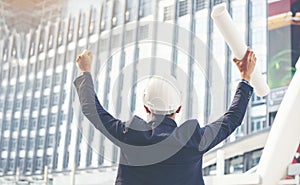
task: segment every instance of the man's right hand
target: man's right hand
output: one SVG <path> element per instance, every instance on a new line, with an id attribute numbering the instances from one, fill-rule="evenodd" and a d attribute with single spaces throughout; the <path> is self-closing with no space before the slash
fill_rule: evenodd
<path id="1" fill-rule="evenodd" d="M 78 64 L 78 66 L 82 73 L 83 72 L 91 72 L 92 56 L 93 58 L 92 53 L 93 52 L 86 50 L 84 50 L 77 58 L 76 60 Z"/>
<path id="2" fill-rule="evenodd" d="M 238 58 L 234 58 L 233 60 L 237 66 L 240 72 L 241 76 L 241 78 L 249 82 L 250 82 L 251 78 L 251 75 L 254 70 L 256 62 L 256 58 L 254 52 L 248 48 L 246 53 L 243 59 L 241 60 L 236 59 Z"/>

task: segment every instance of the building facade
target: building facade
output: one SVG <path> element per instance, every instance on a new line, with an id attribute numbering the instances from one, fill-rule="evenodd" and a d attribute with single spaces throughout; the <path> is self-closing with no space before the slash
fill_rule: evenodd
<path id="1" fill-rule="evenodd" d="M 226 3 L 229 11 L 240 32 L 244 37 L 248 46 L 254 50 L 258 59 L 258 64 L 263 74 L 267 79 L 267 65 L 269 58 L 267 49 L 268 39 L 268 2 L 264 0 L 154 0 L 105 0 L 86 11 L 70 16 L 61 17 L 31 30 L 23 36 L 16 32 L 9 34 L 6 27 L 2 27 L 6 23 L 0 23 L 2 32 L 8 33 L 6 37 L 1 37 L 0 46 L 0 86 L 0 140 L 1 144 L 0 155 L 0 177 L 20 175 L 26 177 L 43 175 L 45 165 L 49 170 L 49 174 L 55 174 L 98 169 L 114 169 L 118 158 L 118 148 L 95 129 L 82 115 L 75 90 L 72 83 L 78 74 L 75 60 L 77 55 L 86 48 L 93 51 L 93 72 L 95 87 L 102 105 L 114 115 L 125 121 L 135 114 L 147 119 L 141 102 L 146 75 L 165 73 L 172 75 L 181 82 L 183 91 L 183 111 L 176 121 L 181 122 L 189 118 L 197 118 L 202 126 L 210 122 L 227 109 L 233 97 L 236 85 L 241 80 L 238 71 L 232 62 L 232 54 L 210 17 L 213 6 L 222 3 Z M 272 122 L 268 113 L 268 98 L 253 95 L 243 123 L 220 147 L 225 147 L 256 134 L 267 132 Z M 226 173 L 233 173 L 247 170 L 257 165 L 263 144 L 244 151 L 245 155 L 250 152 L 252 157 L 231 156 L 227 163 Z M 204 163 L 204 174 L 211 175 L 215 167 L 214 162 Z M 162 63 L 169 64 L 163 69 L 159 68 Z M 166 43 L 161 35 L 169 37 Z M 163 33 L 163 28 L 168 29 L 168 34 Z M 180 74 L 188 76 L 181 80 Z M 253 160 L 250 165 L 246 159 Z"/>

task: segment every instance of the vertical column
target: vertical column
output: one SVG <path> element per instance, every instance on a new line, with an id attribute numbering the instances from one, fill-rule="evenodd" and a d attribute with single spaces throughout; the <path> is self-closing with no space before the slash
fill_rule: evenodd
<path id="1" fill-rule="evenodd" d="M 225 163 L 225 154 L 223 150 L 217 150 L 217 155 L 216 159 L 217 157 L 216 168 L 216 174 L 217 176 L 221 176 L 224 175 Z"/>

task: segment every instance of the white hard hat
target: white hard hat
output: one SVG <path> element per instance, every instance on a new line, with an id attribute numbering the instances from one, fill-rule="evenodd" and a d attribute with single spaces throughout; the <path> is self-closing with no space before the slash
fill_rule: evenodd
<path id="1" fill-rule="evenodd" d="M 175 84 L 167 80 L 160 77 L 154 77 L 150 78 L 146 87 L 144 91 L 144 95 L 143 98 L 144 104 L 152 113 L 160 115 L 166 115 L 170 114 L 175 113 L 180 106 L 181 106 L 181 93 L 180 91 Z"/>

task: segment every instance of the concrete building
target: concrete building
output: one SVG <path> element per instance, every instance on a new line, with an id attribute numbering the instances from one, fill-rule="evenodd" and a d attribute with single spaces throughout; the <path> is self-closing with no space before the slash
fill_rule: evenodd
<path id="1" fill-rule="evenodd" d="M 164 73 L 182 79 L 183 99 L 183 113 L 177 118 L 179 122 L 192 117 L 199 119 L 202 126 L 217 118 L 230 105 L 236 85 L 240 80 L 239 73 L 231 61 L 233 57 L 231 53 L 210 17 L 212 6 L 225 2 L 246 43 L 256 52 L 259 67 L 267 79 L 269 55 L 268 50 L 268 2 L 264 0 L 154 0 L 104 0 L 85 11 L 68 16 L 64 7 L 70 7 L 73 1 L 63 2 L 41 1 L 30 17 L 41 18 L 30 24 L 21 19 L 19 23 L 14 19 L 12 11 L 6 11 L 6 7 L 19 2 L 2 0 L 0 4 L 1 15 L 5 15 L 0 21 L 0 82 L 0 139 L 1 143 L 0 156 L 0 177 L 7 181 L 14 181 L 18 175 L 22 179 L 30 180 L 34 177 L 42 179 L 45 171 L 44 166 L 48 167 L 47 173 L 58 185 L 72 180 L 77 184 L 90 173 L 108 177 L 108 185 L 113 182 L 118 156 L 118 148 L 96 130 L 82 115 L 72 82 L 78 74 L 75 61 L 76 56 L 86 47 L 94 52 L 94 72 L 95 86 L 103 106 L 114 115 L 125 121 L 135 114 L 146 119 L 142 103 L 142 91 L 147 75 Z M 248 171 L 258 163 L 263 147 L 278 106 L 274 108 L 270 102 L 280 101 L 282 96 L 259 97 L 253 96 L 243 123 L 220 147 L 226 151 L 225 173 L 236 173 Z M 216 168 L 216 150 L 207 154 L 204 163 L 204 175 L 214 175 Z M 40 7 L 45 8 L 40 15 Z M 279 93 L 278 89 L 270 93 Z"/>

